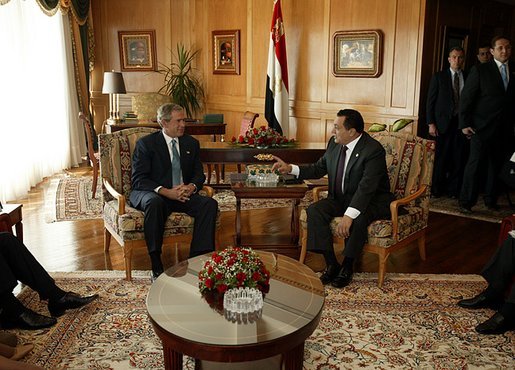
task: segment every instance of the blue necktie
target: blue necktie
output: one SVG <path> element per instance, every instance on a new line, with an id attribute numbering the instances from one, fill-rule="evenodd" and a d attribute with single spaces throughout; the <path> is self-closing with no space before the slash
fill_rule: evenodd
<path id="1" fill-rule="evenodd" d="M 176 186 L 180 184 L 181 182 L 181 171 L 180 158 L 178 150 L 176 145 L 177 143 L 177 139 L 172 139 L 171 143 L 172 151 L 172 186 Z"/>
<path id="2" fill-rule="evenodd" d="M 501 74 L 503 81 L 505 90 L 507 90 L 508 84 L 509 83 L 507 71 L 506 66 L 505 64 L 501 64 Z"/>

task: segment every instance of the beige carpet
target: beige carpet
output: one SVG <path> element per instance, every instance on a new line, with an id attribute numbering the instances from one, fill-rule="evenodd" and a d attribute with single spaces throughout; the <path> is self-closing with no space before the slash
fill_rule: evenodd
<path id="1" fill-rule="evenodd" d="M 498 204 L 500 207 L 499 211 L 488 211 L 481 198 L 472 209 L 474 213 L 465 215 L 460 212 L 459 209 L 458 200 L 445 197 L 435 198 L 430 198 L 430 211 L 440 213 L 452 215 L 474 219 L 496 223 L 500 223 L 504 217 L 514 214 L 515 210 L 509 206 L 507 195 L 501 195 L 498 200 Z M 511 194 L 512 201 L 515 202 L 515 194 Z"/>
<path id="2" fill-rule="evenodd" d="M 486 287 L 483 279 L 475 275 L 436 275 L 388 274 L 382 290 L 376 287 L 376 274 L 362 273 L 356 275 L 352 284 L 346 289 L 326 288 L 326 301 L 320 325 L 305 344 L 304 369 L 404 369 L 408 368 L 427 369 L 512 369 L 515 352 L 515 332 L 509 332 L 504 335 L 484 336 L 477 334 L 473 327 L 494 313 L 487 309 L 472 311 L 456 307 L 457 300 L 474 295 Z M 33 342 L 36 349 L 24 360 L 51 370 L 60 369 L 163 369 L 163 356 L 160 342 L 150 325 L 145 308 L 145 299 L 150 283 L 148 272 L 133 271 L 134 282 L 126 282 L 122 271 L 90 271 L 92 272 L 52 273 L 60 287 L 84 294 L 99 293 L 101 298 L 87 306 L 64 315 L 53 328 L 37 331 L 15 331 L 26 342 Z M 19 297 L 25 304 L 38 312 L 47 313 L 46 303 L 39 301 L 37 294 L 25 288 Z M 193 369 L 193 361 L 185 357 L 185 369 Z"/>
<path id="3" fill-rule="evenodd" d="M 54 180 L 49 190 L 53 194 L 47 198 L 52 200 L 47 206 L 47 222 L 66 221 L 88 219 L 102 218 L 101 190 L 98 186 L 95 199 L 92 198 L 92 177 L 85 177 L 68 176 Z M 291 207 L 291 200 L 283 199 L 243 199 L 242 204 L 242 210 L 266 208 Z M 221 211 L 235 211 L 236 201 L 233 191 L 228 190 L 223 190 L 216 193 L 214 197 L 218 202 Z M 312 202 L 312 195 L 309 191 L 301 204 L 308 204 Z"/>

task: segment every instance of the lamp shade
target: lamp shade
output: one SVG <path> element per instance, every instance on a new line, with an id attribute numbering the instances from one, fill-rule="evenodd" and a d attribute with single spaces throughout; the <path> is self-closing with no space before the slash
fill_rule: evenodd
<path id="1" fill-rule="evenodd" d="M 107 94 L 125 94 L 126 90 L 124 82 L 122 72 L 104 72 L 104 79 L 103 84 L 102 93 Z"/>

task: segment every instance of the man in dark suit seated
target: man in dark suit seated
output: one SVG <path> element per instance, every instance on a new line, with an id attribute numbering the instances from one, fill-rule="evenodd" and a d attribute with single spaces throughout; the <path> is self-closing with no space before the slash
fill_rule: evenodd
<path id="1" fill-rule="evenodd" d="M 486 162 L 487 170 L 484 203 L 490 210 L 497 210 L 498 184 L 498 177 L 503 163 L 509 158 L 514 141 L 513 124 L 515 117 L 515 65 L 509 62 L 512 47 L 509 39 L 500 36 L 493 39 L 490 50 L 494 58 L 485 63 L 474 66 L 468 76 L 460 98 L 460 109 L 459 126 L 462 131 L 470 140 L 470 153 L 465 167 L 462 186 L 459 198 L 460 209 L 462 213 L 472 214 L 472 208 L 477 202 L 481 178 L 480 169 L 482 163 Z"/>
<path id="2" fill-rule="evenodd" d="M 457 304 L 462 307 L 471 309 L 490 308 L 497 310 L 495 314 L 486 321 L 476 326 L 476 331 L 482 334 L 501 334 L 509 330 L 515 330 L 515 284 L 512 283 L 515 276 L 515 240 L 512 235 L 508 235 L 507 239 L 500 245 L 496 252 L 481 273 L 488 283 L 488 288 L 473 298 L 460 300 Z M 505 299 L 505 293 L 510 287 L 510 283 L 512 288 Z"/>
<path id="3" fill-rule="evenodd" d="M 58 321 L 54 318 L 64 314 L 67 309 L 78 308 L 83 306 L 98 298 L 97 294 L 84 297 L 72 292 L 65 292 L 57 286 L 52 278 L 33 256 L 23 243 L 10 233 L 1 231 L 0 236 L 0 327 L 5 328 L 39 329 L 52 326 Z M 42 300 L 48 300 L 48 309 L 52 317 L 39 314 L 25 307 L 13 294 L 13 290 L 17 285 L 19 281 L 28 286 L 37 292 Z"/>
<path id="4" fill-rule="evenodd" d="M 328 174 L 329 192 L 328 197 L 310 205 L 307 210 L 307 249 L 317 253 L 323 253 L 327 268 L 320 278 L 323 284 L 332 283 L 333 286 L 340 288 L 348 285 L 352 279 L 354 262 L 361 254 L 367 238 L 367 227 L 374 220 L 391 217 L 389 205 L 394 198 L 390 191 L 390 185 L 387 171 L 385 151 L 381 144 L 364 131 L 364 122 L 360 113 L 351 109 L 339 110 L 334 122 L 333 135 L 329 142 L 325 155 L 315 163 L 307 166 L 298 166 L 286 163 L 277 157 L 273 168 L 284 174 L 294 174 L 300 179 L 320 178 Z M 330 223 L 333 218 L 343 216 L 341 223 L 337 226 L 337 235 L 346 239 L 345 244 L 343 266 L 339 265 L 334 250 Z"/>
<path id="5" fill-rule="evenodd" d="M 173 104 L 164 104 L 157 110 L 157 119 L 163 131 L 150 134 L 138 140 L 132 159 L 132 190 L 130 196 L 130 204 L 145 213 L 144 222 L 144 228 L 145 238 L 152 266 L 152 280 L 156 279 L 164 270 L 161 258 L 164 228 L 166 220 L 172 212 L 183 212 L 196 219 L 194 227 L 190 251 L 190 258 L 214 250 L 215 229 L 218 204 L 214 199 L 197 194 L 205 180 L 202 164 L 199 159 L 200 147 L 198 140 L 185 133 L 185 112 L 181 106 Z"/>

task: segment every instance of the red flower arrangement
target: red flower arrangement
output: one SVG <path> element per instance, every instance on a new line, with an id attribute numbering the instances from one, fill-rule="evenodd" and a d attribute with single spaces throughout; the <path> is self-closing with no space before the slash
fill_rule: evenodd
<path id="1" fill-rule="evenodd" d="M 201 293 L 215 292 L 223 295 L 228 289 L 241 287 L 258 288 L 262 293 L 267 293 L 269 289 L 270 272 L 266 268 L 264 264 L 257 254 L 250 248 L 229 248 L 222 251 L 213 253 L 210 260 L 206 261 L 203 268 L 199 273 L 199 289 Z"/>
<path id="2" fill-rule="evenodd" d="M 237 145 L 253 147 L 277 147 L 292 146 L 296 144 L 295 139 L 288 139 L 287 137 L 283 136 L 273 129 L 262 126 L 258 128 L 252 128 L 247 131 L 244 136 L 242 134 L 237 138 L 233 136 L 231 140 L 231 144 Z"/>

